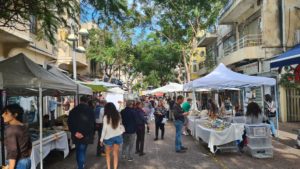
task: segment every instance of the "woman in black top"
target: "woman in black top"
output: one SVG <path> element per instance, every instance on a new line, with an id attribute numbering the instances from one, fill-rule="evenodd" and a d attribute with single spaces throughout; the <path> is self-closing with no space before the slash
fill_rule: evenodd
<path id="1" fill-rule="evenodd" d="M 155 114 L 155 128 L 156 126 L 155 135 L 156 136 L 154 140 L 154 141 L 158 140 L 158 134 L 160 128 L 161 130 L 161 138 L 163 141 L 164 137 L 164 129 L 165 131 L 164 125 L 165 125 L 163 121 L 163 118 L 165 118 L 167 111 L 165 107 L 164 106 L 163 100 L 161 100 L 158 102 L 158 106 L 155 109 L 154 116 Z"/>
<path id="2" fill-rule="evenodd" d="M 11 104 L 13 105 L 9 105 L 4 108 L 2 116 L 7 126 L 5 129 L 5 134 L 4 141 L 7 152 L 8 166 L 9 169 L 30 169 L 31 167 L 30 155 L 31 153 L 32 145 L 28 129 L 21 121 L 22 121 L 23 109 L 17 104 Z"/>

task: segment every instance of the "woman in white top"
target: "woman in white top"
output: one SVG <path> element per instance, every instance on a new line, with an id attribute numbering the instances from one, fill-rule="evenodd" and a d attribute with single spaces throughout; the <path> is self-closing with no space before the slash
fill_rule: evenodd
<path id="1" fill-rule="evenodd" d="M 114 104 L 112 103 L 107 103 L 104 108 L 103 128 L 100 140 L 101 147 L 104 143 L 105 144 L 106 150 L 106 156 L 107 168 L 109 169 L 111 168 L 110 163 L 110 154 L 113 150 L 114 165 L 114 169 L 117 169 L 118 167 L 119 148 L 123 141 L 122 135 L 124 131 L 124 127 L 121 123 L 121 117 Z"/>

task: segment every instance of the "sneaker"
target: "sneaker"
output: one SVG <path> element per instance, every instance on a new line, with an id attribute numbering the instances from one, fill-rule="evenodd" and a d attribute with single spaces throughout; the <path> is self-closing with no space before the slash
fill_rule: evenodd
<path id="1" fill-rule="evenodd" d="M 189 135 L 184 131 L 182 134 L 186 136 Z"/>
<path id="2" fill-rule="evenodd" d="M 183 146 L 182 145 L 181 150 L 188 150 L 188 148 Z"/>
<path id="3" fill-rule="evenodd" d="M 128 161 L 131 162 L 133 161 L 133 158 L 128 158 Z"/>
<path id="4" fill-rule="evenodd" d="M 183 150 L 180 150 L 176 151 L 176 153 L 183 153 L 187 152 Z"/>
<path id="5" fill-rule="evenodd" d="M 145 155 L 145 153 L 140 153 L 139 156 L 141 156 Z"/>

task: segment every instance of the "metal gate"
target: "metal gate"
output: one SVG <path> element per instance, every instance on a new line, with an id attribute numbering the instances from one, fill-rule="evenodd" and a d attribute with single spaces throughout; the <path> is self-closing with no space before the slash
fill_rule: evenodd
<path id="1" fill-rule="evenodd" d="M 287 121 L 291 122 L 295 122 L 300 121 L 300 89 L 287 89 L 286 91 L 287 109 Z"/>

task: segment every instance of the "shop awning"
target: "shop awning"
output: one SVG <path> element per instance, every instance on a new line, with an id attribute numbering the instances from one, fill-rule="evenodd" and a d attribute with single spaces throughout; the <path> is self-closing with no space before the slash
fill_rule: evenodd
<path id="1" fill-rule="evenodd" d="M 281 67 L 284 66 L 296 64 L 300 64 L 300 44 L 298 45 L 297 45 L 293 48 L 290 50 L 286 52 L 281 54 L 271 61 L 271 65 L 270 63 L 271 68 Z"/>

